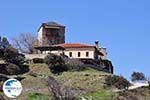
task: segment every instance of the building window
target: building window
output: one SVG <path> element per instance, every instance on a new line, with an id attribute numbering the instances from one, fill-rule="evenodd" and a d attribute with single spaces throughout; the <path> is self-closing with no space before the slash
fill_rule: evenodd
<path id="1" fill-rule="evenodd" d="M 89 52 L 86 52 L 86 57 L 89 57 Z"/>
<path id="2" fill-rule="evenodd" d="M 72 57 L 72 52 L 69 52 L 69 57 Z"/>
<path id="3" fill-rule="evenodd" d="M 80 51 L 79 53 L 78 51 L 78 57 L 82 56 L 81 55 Z"/>

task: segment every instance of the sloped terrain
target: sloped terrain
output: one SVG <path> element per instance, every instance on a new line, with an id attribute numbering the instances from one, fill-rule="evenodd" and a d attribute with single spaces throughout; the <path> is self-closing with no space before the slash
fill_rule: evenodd
<path id="1" fill-rule="evenodd" d="M 108 88 L 105 88 L 105 79 L 108 75 L 112 75 L 110 73 L 106 73 L 101 71 L 99 71 L 89 68 L 87 70 L 75 72 L 63 72 L 63 73 L 59 75 L 55 75 L 51 73 L 47 65 L 45 64 L 33 64 L 33 63 L 29 65 L 30 71 L 27 73 L 18 76 L 23 77 L 25 78 L 21 80 L 21 82 L 23 87 L 23 91 L 22 94 L 15 100 L 51 100 L 51 94 L 49 90 L 48 89 L 46 80 L 48 76 L 50 76 L 54 77 L 57 81 L 63 85 L 72 88 L 80 90 L 78 91 L 80 92 L 78 97 L 80 98 L 82 97 L 87 98 L 91 98 L 91 97 L 95 100 L 126 100 L 132 96 L 134 96 L 138 95 L 138 97 L 143 98 L 150 96 L 150 91 L 147 87 L 143 88 L 134 90 L 125 92 L 126 93 L 120 92 L 118 93 L 114 92 Z M 0 94 L 7 98 L 3 93 Z M 139 100 L 138 99 L 135 99 L 135 100 Z M 140 100 L 142 100 L 143 99 L 139 99 Z"/>
<path id="2" fill-rule="evenodd" d="M 65 86 L 71 87 L 77 89 L 78 89 L 82 92 L 80 94 L 82 95 L 88 93 L 102 89 L 104 84 L 104 80 L 107 75 L 109 75 L 108 73 L 97 71 L 92 69 L 88 69 L 84 71 L 74 72 L 64 72 L 60 75 L 56 75 L 52 74 L 48 68 L 48 66 L 44 64 L 30 64 L 30 71 L 27 73 L 19 76 L 24 77 L 26 78 L 21 81 L 23 87 L 23 91 L 21 95 L 18 98 L 18 100 L 28 100 L 30 98 L 31 94 L 40 93 L 45 95 L 49 97 L 47 98 L 50 99 L 50 93 L 47 86 L 46 79 L 49 75 L 50 76 L 54 77 L 57 81 L 61 83 Z"/>

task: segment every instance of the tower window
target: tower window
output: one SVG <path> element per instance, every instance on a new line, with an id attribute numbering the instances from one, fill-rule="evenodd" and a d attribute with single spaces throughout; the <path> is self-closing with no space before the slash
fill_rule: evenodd
<path id="1" fill-rule="evenodd" d="M 69 52 L 69 57 L 72 57 L 72 52 Z"/>
<path id="2" fill-rule="evenodd" d="M 86 57 L 89 57 L 89 52 L 86 52 Z"/>
<path id="3" fill-rule="evenodd" d="M 82 56 L 81 55 L 80 51 L 79 53 L 78 51 L 78 57 Z"/>

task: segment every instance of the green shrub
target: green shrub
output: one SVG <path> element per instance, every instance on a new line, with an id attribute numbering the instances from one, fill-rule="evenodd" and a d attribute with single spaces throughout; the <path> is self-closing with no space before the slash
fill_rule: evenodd
<path id="1" fill-rule="evenodd" d="M 28 100 L 49 100 L 49 97 L 47 95 L 39 93 L 29 93 L 28 96 Z"/>
<path id="2" fill-rule="evenodd" d="M 129 81 L 124 78 L 125 77 L 120 76 L 119 78 L 118 76 L 117 82 L 114 84 L 116 88 L 121 89 L 127 89 L 128 88 L 130 84 Z"/>
<path id="3" fill-rule="evenodd" d="M 102 89 L 100 90 L 94 91 L 83 95 L 82 97 L 86 98 L 86 100 L 116 100 L 116 97 L 119 95 L 117 93 L 113 93 L 113 92 L 106 90 Z"/>
<path id="4" fill-rule="evenodd" d="M 29 71 L 29 70 L 28 66 L 24 65 L 25 61 L 25 56 L 23 54 L 19 53 L 17 49 L 13 48 L 9 43 L 6 37 L 5 39 L 4 36 L 2 39 L 0 36 L 0 58 L 4 60 L 6 62 L 6 66 L 4 63 L 3 67 L 4 65 L 3 69 L 1 66 L 0 69 L 1 70 L 0 73 L 5 74 L 14 75 L 22 73 Z"/>
<path id="5" fill-rule="evenodd" d="M 140 72 L 133 72 L 131 76 L 131 80 L 134 81 L 146 80 L 144 73 Z"/>
<path id="6" fill-rule="evenodd" d="M 48 55 L 47 55 L 44 60 L 46 64 L 51 65 L 56 65 L 54 66 L 60 65 L 64 65 L 64 61 L 62 57 L 58 55 L 52 54 L 52 53 Z"/>
<path id="7" fill-rule="evenodd" d="M 79 71 L 85 69 L 84 65 L 81 61 L 74 59 L 70 59 L 64 56 L 61 56 L 53 54 L 50 54 L 46 56 L 44 60 L 47 65 L 48 65 L 50 70 L 51 70 L 52 73 L 57 74 L 58 74 L 65 71 Z"/>
<path id="8" fill-rule="evenodd" d="M 6 61 L 7 62 L 15 64 L 19 66 L 23 65 L 25 62 L 25 56 L 24 55 L 19 53 L 15 48 L 9 47 L 10 48 L 6 48 L 4 51 L 4 58 Z"/>
<path id="9" fill-rule="evenodd" d="M 6 37 L 1 37 L 0 35 L 0 48 L 4 49 L 10 47 L 11 45 L 7 39 Z"/>
<path id="10" fill-rule="evenodd" d="M 44 59 L 40 58 L 33 58 L 32 61 L 33 59 L 33 63 L 44 63 Z"/>
<path id="11" fill-rule="evenodd" d="M 111 87 L 115 87 L 119 89 L 127 89 L 129 87 L 130 83 L 127 81 L 129 80 L 127 80 L 122 76 L 112 75 L 114 76 L 107 76 L 106 80 L 105 78 L 106 85 Z"/>
<path id="12" fill-rule="evenodd" d="M 150 89 L 150 79 L 148 79 L 148 89 Z"/>
<path id="13" fill-rule="evenodd" d="M 58 74 L 64 71 L 67 71 L 67 66 L 66 68 L 65 63 L 62 57 L 54 54 L 50 54 L 46 56 L 44 60 L 47 65 L 48 65 L 50 70 L 51 70 L 52 73 L 57 74 Z"/>
<path id="14" fill-rule="evenodd" d="M 19 66 L 16 65 L 12 63 L 10 63 L 6 66 L 6 70 L 7 74 L 11 75 L 18 74 L 20 73 L 20 69 Z"/>
<path id="15" fill-rule="evenodd" d="M 3 58 L 4 53 L 4 49 L 0 48 L 0 58 Z"/>

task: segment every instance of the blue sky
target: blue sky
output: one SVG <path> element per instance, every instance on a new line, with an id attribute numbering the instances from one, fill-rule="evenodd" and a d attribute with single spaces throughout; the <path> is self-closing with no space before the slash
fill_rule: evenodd
<path id="1" fill-rule="evenodd" d="M 55 21 L 61 24 L 66 26 L 66 42 L 78 42 L 83 43 L 94 44 L 94 40 L 99 40 L 101 46 L 107 47 L 109 60 L 110 58 L 114 66 L 115 74 L 122 75 L 129 79 L 132 72 L 137 71 L 144 72 L 148 78 L 150 75 L 150 65 L 149 67 L 150 59 L 150 43 L 150 1 L 148 0 L 89 0 L 0 0 L 0 35 L 7 37 L 11 40 L 13 37 L 18 35 L 19 33 L 28 32 L 35 33 L 33 34 L 37 35 L 37 30 L 42 22 Z"/>

